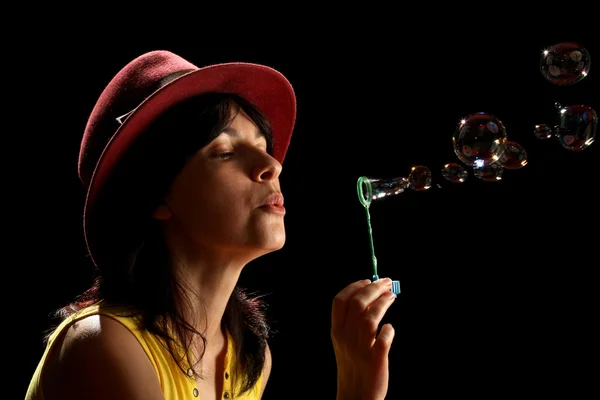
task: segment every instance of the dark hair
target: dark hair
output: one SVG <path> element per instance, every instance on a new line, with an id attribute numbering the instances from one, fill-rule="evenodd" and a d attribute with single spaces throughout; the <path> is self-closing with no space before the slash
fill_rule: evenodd
<path id="1" fill-rule="evenodd" d="M 239 96 L 228 94 L 205 94 L 180 103 L 162 114 L 125 155 L 107 184 L 99 209 L 108 210 L 102 217 L 104 225 L 111 233 L 101 236 L 112 251 L 101 258 L 95 257 L 96 263 L 102 267 L 96 270 L 96 276 L 91 287 L 76 297 L 72 303 L 55 311 L 54 317 L 63 319 L 84 308 L 102 301 L 101 306 L 135 317 L 141 328 L 163 338 L 170 353 L 184 373 L 191 364 L 190 346 L 195 335 L 199 335 L 206 345 L 206 337 L 185 321 L 177 302 L 190 301 L 182 297 L 184 284 L 174 273 L 160 223 L 151 217 L 151 213 L 166 195 L 174 178 L 192 155 L 219 135 L 231 122 L 231 110 L 243 110 L 266 137 L 269 154 L 272 150 L 272 135 L 270 123 L 254 106 Z M 233 338 L 237 371 L 231 375 L 240 379 L 240 393 L 250 390 L 256 383 L 263 369 L 269 329 L 263 303 L 259 297 L 252 297 L 240 287 L 236 287 L 226 307 L 223 326 Z M 46 341 L 56 326 L 47 331 Z"/>

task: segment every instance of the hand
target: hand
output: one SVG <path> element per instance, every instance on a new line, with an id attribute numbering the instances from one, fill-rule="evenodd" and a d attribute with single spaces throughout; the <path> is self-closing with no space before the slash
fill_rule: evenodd
<path id="1" fill-rule="evenodd" d="M 395 333 L 393 327 L 389 324 L 385 324 L 377 335 L 380 322 L 393 302 L 395 297 L 391 291 L 392 280 L 385 278 L 374 281 L 364 280 L 352 283 L 339 292 L 333 300 L 331 333 L 338 371 L 337 384 L 337 400 L 353 399 L 358 400 L 384 400 L 387 393 L 389 377 L 388 356 Z"/>

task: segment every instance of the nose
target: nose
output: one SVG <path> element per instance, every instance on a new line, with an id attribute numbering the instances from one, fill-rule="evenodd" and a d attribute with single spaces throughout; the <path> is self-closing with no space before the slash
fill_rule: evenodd
<path id="1" fill-rule="evenodd" d="M 257 159 L 256 165 L 253 167 L 252 176 L 253 179 L 258 182 L 265 181 L 269 181 L 277 179 L 281 173 L 282 167 L 281 163 L 274 158 L 270 155 L 263 152 Z"/>

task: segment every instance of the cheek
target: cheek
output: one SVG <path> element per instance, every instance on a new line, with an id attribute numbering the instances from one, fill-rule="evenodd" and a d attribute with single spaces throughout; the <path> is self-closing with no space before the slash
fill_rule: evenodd
<path id="1" fill-rule="evenodd" d="M 238 194 L 225 190 L 207 189 L 209 188 L 200 189 L 188 193 L 183 200 L 186 215 L 196 223 L 203 224 L 216 228 L 221 225 L 228 225 L 228 222 L 232 222 L 237 219 L 242 208 L 240 199 Z M 228 189 L 222 187 L 219 189 Z"/>
<path id="2" fill-rule="evenodd" d="M 168 199 L 168 204 L 172 212 L 183 221 L 196 220 L 202 217 L 202 213 L 210 206 L 206 201 L 204 191 L 190 185 L 179 185 L 174 187 L 173 187 Z"/>
<path id="3" fill-rule="evenodd" d="M 172 188 L 170 205 L 174 213 L 187 224 L 205 224 L 216 228 L 220 225 L 229 225 L 234 224 L 248 207 L 245 194 L 247 189 L 230 175 L 224 176 L 220 174 L 201 174 L 193 176 L 181 176 L 176 185 Z"/>

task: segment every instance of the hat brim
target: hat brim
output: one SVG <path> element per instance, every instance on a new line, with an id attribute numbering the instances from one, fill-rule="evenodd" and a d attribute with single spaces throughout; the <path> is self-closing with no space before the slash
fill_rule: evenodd
<path id="1" fill-rule="evenodd" d="M 96 200 L 117 162 L 143 132 L 164 112 L 171 107 L 185 100 L 201 94 L 218 92 L 238 94 L 253 104 L 265 115 L 272 125 L 273 133 L 273 157 L 282 164 L 288 149 L 296 118 L 296 97 L 290 82 L 278 71 L 267 66 L 250 63 L 235 62 L 218 64 L 196 69 L 173 80 L 153 93 L 129 114 L 107 144 L 98 161 L 89 183 L 84 206 L 84 234 L 87 240 L 93 227 L 93 217 Z"/>

